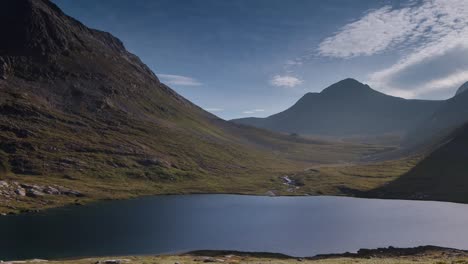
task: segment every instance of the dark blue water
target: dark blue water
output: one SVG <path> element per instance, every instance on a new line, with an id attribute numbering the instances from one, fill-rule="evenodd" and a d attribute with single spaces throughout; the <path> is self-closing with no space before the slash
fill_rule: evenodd
<path id="1" fill-rule="evenodd" d="M 366 248 L 372 248 L 388 246 L 409 247 L 424 245 L 433 245 L 468 249 L 468 205 L 448 203 L 327 197 L 268 197 L 225 195 L 189 195 L 185 196 L 160 196 L 133 200 L 101 202 L 85 206 L 55 209 L 40 213 L 0 217 L 0 259 L 6 260 L 34 258 L 63 258 L 67 257 L 153 254 L 208 249 L 275 252 L 298 256 L 309 256 L 325 253 L 338 253 Z"/>

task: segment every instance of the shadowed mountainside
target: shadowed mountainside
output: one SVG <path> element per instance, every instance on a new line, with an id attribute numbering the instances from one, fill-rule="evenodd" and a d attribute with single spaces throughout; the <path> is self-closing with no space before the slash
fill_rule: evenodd
<path id="1" fill-rule="evenodd" d="M 353 79 L 345 79 L 328 87 L 320 93 L 309 93 L 305 95 L 292 107 L 282 112 L 266 118 L 247 118 L 231 120 L 234 122 L 282 132 L 329 136 L 343 136 L 393 134 L 403 135 L 413 129 L 415 125 L 420 123 L 428 118 L 443 102 L 439 101 L 411 100 L 389 96 L 374 90 L 368 86 Z"/>
<path id="2" fill-rule="evenodd" d="M 405 145 L 414 146 L 421 146 L 434 144 L 434 142 L 444 141 L 446 137 L 450 135 L 455 130 L 464 125 L 468 120 L 468 93 L 462 91 L 468 87 L 467 82 L 458 89 L 457 95 L 443 102 L 439 108 L 429 117 L 418 125 L 414 130 L 410 132 L 405 140 Z"/>
<path id="3" fill-rule="evenodd" d="M 376 197 L 406 199 L 441 200 L 466 203 L 468 200 L 468 194 L 466 191 L 468 187 L 468 168 L 467 164 L 468 158 L 468 124 L 454 131 L 445 141 L 442 145 L 430 154 L 407 173 L 395 180 L 381 187 L 369 192 L 369 196 Z"/>

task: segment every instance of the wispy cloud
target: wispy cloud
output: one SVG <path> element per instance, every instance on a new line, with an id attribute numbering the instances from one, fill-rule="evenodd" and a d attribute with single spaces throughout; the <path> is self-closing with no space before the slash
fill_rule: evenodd
<path id="1" fill-rule="evenodd" d="M 418 95 L 445 90 L 459 87 L 463 84 L 468 80 L 468 70 L 460 71 L 444 77 L 438 79 L 434 79 L 429 81 L 422 85 L 409 90 L 402 89 L 396 88 L 393 89 L 393 94 L 397 96 L 409 98 L 414 98 L 418 96 Z"/>
<path id="2" fill-rule="evenodd" d="M 361 18 L 342 27 L 338 32 L 322 41 L 318 48 L 318 55 L 335 58 L 350 58 L 358 56 L 368 56 L 398 49 L 403 54 L 396 63 L 384 69 L 370 74 L 368 82 L 372 85 L 393 94 L 411 97 L 415 97 L 438 90 L 451 89 L 467 80 L 464 72 L 468 71 L 468 17 L 468 1 L 462 0 L 429 0 L 427 1 L 414 1 L 411 5 L 398 8 L 387 6 L 374 10 L 370 10 Z M 453 62 L 446 58 L 456 58 Z M 464 59 L 456 59 L 460 57 Z"/>
<path id="3" fill-rule="evenodd" d="M 276 75 L 270 80 L 270 84 L 274 86 L 282 87 L 286 87 L 290 88 L 294 87 L 303 83 L 303 81 L 297 77 L 292 75 Z"/>
<path id="4" fill-rule="evenodd" d="M 195 79 L 191 77 L 169 74 L 158 74 L 157 76 L 165 83 L 171 85 L 190 86 L 198 86 L 202 85 L 202 83 Z"/>
<path id="5" fill-rule="evenodd" d="M 295 66 L 299 66 L 303 65 L 303 62 L 301 58 L 297 58 L 292 60 L 288 60 L 285 62 L 285 66 L 288 67 Z"/>
<path id="6" fill-rule="evenodd" d="M 417 26 L 412 22 L 411 13 L 411 9 L 406 8 L 397 10 L 393 10 L 389 5 L 385 7 L 375 10 L 369 12 L 359 20 L 346 25 L 342 28 L 334 35 L 321 42 L 318 48 L 319 54 L 323 56 L 342 58 L 348 58 L 363 55 L 372 55 L 385 50 L 392 46 L 402 42 L 410 36 Z"/>
<path id="7" fill-rule="evenodd" d="M 248 110 L 241 112 L 244 114 L 253 114 L 261 112 L 265 112 L 265 110 L 263 109 L 254 109 L 252 110 Z"/>
<path id="8" fill-rule="evenodd" d="M 222 108 L 204 108 L 205 111 L 212 112 L 221 112 L 225 110 Z"/>

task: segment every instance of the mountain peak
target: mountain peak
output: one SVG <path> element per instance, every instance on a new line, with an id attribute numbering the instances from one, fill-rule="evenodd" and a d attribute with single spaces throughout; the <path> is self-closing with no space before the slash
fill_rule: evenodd
<path id="1" fill-rule="evenodd" d="M 6 37 L 0 43 L 0 56 L 37 56 L 49 54 L 57 54 L 65 51 L 82 50 L 89 50 L 88 43 L 105 45 L 116 50 L 124 50 L 123 44 L 117 39 L 106 33 L 95 30 L 91 30 L 76 20 L 63 13 L 55 4 L 48 0 L 4 0 L 0 2 L 0 30 Z"/>
<path id="2" fill-rule="evenodd" d="M 159 81 L 152 71 L 135 56 L 127 51 L 121 41 L 109 33 L 87 27 L 75 19 L 65 14 L 62 10 L 49 0 L 0 0 L 0 31 L 5 37 L 0 43 L 0 79 L 7 79 L 12 76 L 30 79 L 36 79 L 40 78 L 51 79 L 78 76 L 89 78 L 93 76 L 100 78 L 124 69 L 124 66 L 114 67 L 117 60 L 124 64 L 131 64 L 131 67 L 138 69 L 145 77 L 149 77 L 159 86 Z"/>
<path id="3" fill-rule="evenodd" d="M 362 83 L 356 80 L 351 78 L 347 78 L 329 86 L 322 91 L 321 94 L 352 94 L 365 92 L 374 91 L 369 86 Z"/>
<path id="4" fill-rule="evenodd" d="M 457 91 L 455 96 L 460 95 L 462 93 L 463 93 L 468 90 L 468 82 L 465 82 L 464 84 L 459 87 Z"/>

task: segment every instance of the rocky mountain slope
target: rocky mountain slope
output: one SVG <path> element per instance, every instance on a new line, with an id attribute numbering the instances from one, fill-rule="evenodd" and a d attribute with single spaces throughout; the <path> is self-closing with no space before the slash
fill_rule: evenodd
<path id="1" fill-rule="evenodd" d="M 371 89 L 368 85 L 363 84 L 353 79 L 345 79 L 328 87 L 320 93 L 309 93 L 305 95 L 292 107 L 282 112 L 266 118 L 246 118 L 233 120 L 234 122 L 282 132 L 331 136 L 363 136 L 389 134 L 396 134 L 403 135 L 414 128 L 415 124 L 418 124 L 427 119 L 443 102 L 438 101 L 410 100 L 389 96 Z"/>
<path id="2" fill-rule="evenodd" d="M 278 175 L 291 170 L 299 170 L 314 163 L 356 159 L 361 153 L 373 152 L 377 149 L 349 144 L 339 145 L 273 133 L 224 121 L 193 104 L 159 81 L 153 72 L 134 55 L 128 52 L 121 41 L 108 33 L 89 28 L 64 13 L 49 0 L 2 0 L 0 4 L 0 30 L 4 36 L 0 44 L 0 179 L 10 186 L 44 186 L 58 186 L 79 191 L 85 198 L 79 199 L 116 198 L 145 194 L 193 192 L 228 192 L 261 193 L 283 185 Z M 44 207 L 76 201 L 74 196 L 66 199 L 49 197 L 44 193 L 32 200 L 18 193 L 11 200 L 0 199 L 0 207 L 12 211 L 30 207 Z"/>

